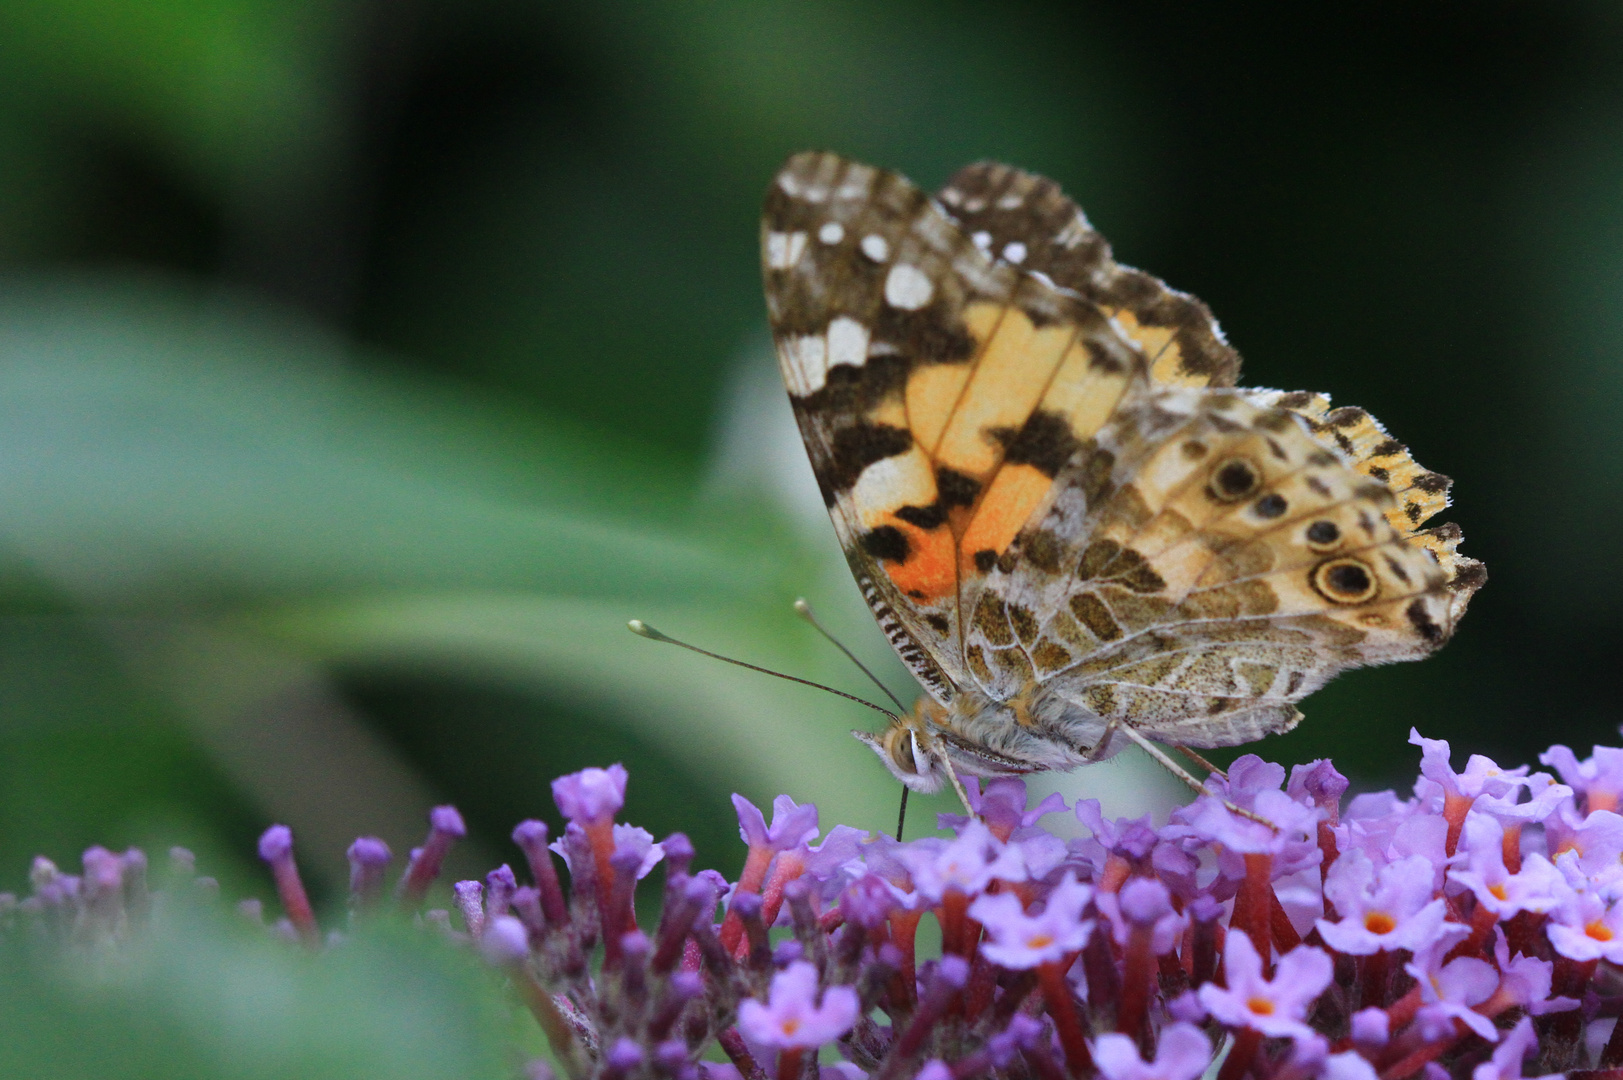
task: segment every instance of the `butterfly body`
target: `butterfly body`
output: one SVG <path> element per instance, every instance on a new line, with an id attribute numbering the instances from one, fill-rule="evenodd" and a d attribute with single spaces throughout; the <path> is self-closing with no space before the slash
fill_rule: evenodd
<path id="1" fill-rule="evenodd" d="M 821 153 L 791 157 L 769 191 L 762 226 L 767 299 L 786 385 L 834 525 L 865 599 L 927 697 L 870 744 L 904 784 L 930 791 L 952 770 L 984 776 L 1070 768 L 1115 752 L 1123 729 L 1169 745 L 1230 746 L 1295 726 L 1297 701 L 1348 667 L 1423 657 L 1446 641 L 1485 573 L 1457 551 L 1458 528 L 1417 528 L 1446 503 L 1447 479 L 1426 471 L 1362 409 L 1331 409 L 1322 395 L 1234 388 L 1238 360 L 1202 304 L 1110 259 L 1109 248 L 1053 183 L 998 164 L 968 166 L 933 200 L 899 176 Z"/>

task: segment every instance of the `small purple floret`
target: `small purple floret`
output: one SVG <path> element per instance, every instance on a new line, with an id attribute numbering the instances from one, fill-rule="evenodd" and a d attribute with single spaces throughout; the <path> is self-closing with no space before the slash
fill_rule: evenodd
<path id="1" fill-rule="evenodd" d="M 479 949 L 492 964 L 502 966 L 519 962 L 527 956 L 529 951 L 529 934 L 523 923 L 513 916 L 504 915 L 491 918 L 479 938 Z"/>
<path id="2" fill-rule="evenodd" d="M 265 862 L 273 864 L 288 857 L 291 853 L 293 845 L 292 831 L 284 825 L 273 825 L 265 830 L 259 841 L 258 849 L 260 858 Z"/>
<path id="3" fill-rule="evenodd" d="M 414 851 L 406 872 L 402 877 L 398 891 L 402 901 L 408 906 L 415 906 L 423 900 L 429 888 L 439 875 L 445 858 L 455 841 L 466 835 L 466 828 L 460 813 L 450 806 L 439 806 L 430 812 L 430 831 L 422 847 Z"/>
<path id="4" fill-rule="evenodd" d="M 557 779 L 552 782 L 552 791 L 556 804 L 564 816 L 584 827 L 610 822 L 624 805 L 628 774 L 621 764 L 613 764 L 606 769 L 590 768 Z"/>
<path id="5" fill-rule="evenodd" d="M 816 967 L 807 961 L 796 961 L 773 977 L 767 1004 L 748 998 L 739 1005 L 738 1023 L 744 1034 L 758 1043 L 783 1049 L 815 1048 L 831 1042 L 847 1032 L 855 1022 L 861 1008 L 855 990 L 845 986 L 830 987 L 818 998 L 818 977 Z"/>

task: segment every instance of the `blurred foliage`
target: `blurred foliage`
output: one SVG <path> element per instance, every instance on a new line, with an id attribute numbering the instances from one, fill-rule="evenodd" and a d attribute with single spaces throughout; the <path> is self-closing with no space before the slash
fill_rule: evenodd
<path id="1" fill-rule="evenodd" d="M 114 953 L 62 952 L 16 934 L 0 942 L 0 1075 L 70 1080 L 100 1080 L 107 1077 L 162 1077 L 171 1080 L 300 1078 L 304 1080 L 426 1080 L 445 1077 L 496 1078 L 514 1075 L 522 1053 L 538 1054 L 540 1041 L 525 1030 L 529 1019 L 507 1002 L 471 950 L 455 950 L 437 936 L 394 925 L 359 934 L 335 950 L 317 957 L 268 935 L 193 912 L 161 920 L 159 932 Z"/>
<path id="2" fill-rule="evenodd" d="M 1371 409 L 1428 464 L 1454 477 L 1467 547 L 1493 574 L 1456 641 L 1433 661 L 1351 674 L 1310 700 L 1299 732 L 1257 748 L 1287 761 L 1329 754 L 1370 784 L 1407 759 L 1407 727 L 1520 762 L 1556 738 L 1584 747 L 1616 730 L 1608 661 L 1623 645 L 1623 586 L 1603 571 L 1622 516 L 1623 22 L 1613 4 L 1454 3 L 1195 6 L 1160 1 L 1002 4 L 711 1 L 693 4 L 277 0 L 11 0 L 0 16 L 0 887 L 16 887 L 36 849 L 69 863 L 87 843 L 191 843 L 262 893 L 251 839 L 272 818 L 293 824 L 319 890 L 342 883 L 342 846 L 363 830 L 407 849 L 432 801 L 456 801 L 475 829 L 461 871 L 512 858 L 504 833 L 520 816 L 549 816 L 552 775 L 616 758 L 632 767 L 631 821 L 693 833 L 704 863 L 737 868 L 727 792 L 814 799 L 840 821 L 888 826 L 895 789 L 844 729 L 870 720 L 862 710 L 630 637 L 622 625 L 633 614 L 706 646 L 864 693 L 861 681 L 787 609 L 803 593 L 898 692 L 911 685 L 865 615 L 814 504 L 766 347 L 755 255 L 758 195 L 787 152 L 819 145 L 903 170 L 928 186 L 979 156 L 1006 159 L 1057 177 L 1130 261 L 1208 300 L 1247 359 L 1247 383 L 1318 389 Z M 1066 779 L 1069 792 L 1146 784 L 1126 763 Z"/>

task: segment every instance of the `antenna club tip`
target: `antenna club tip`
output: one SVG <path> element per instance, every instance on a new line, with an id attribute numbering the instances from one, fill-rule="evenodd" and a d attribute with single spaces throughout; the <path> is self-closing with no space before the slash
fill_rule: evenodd
<path id="1" fill-rule="evenodd" d="M 804 616 L 810 614 L 810 606 L 807 600 L 803 597 L 797 597 L 793 602 L 793 607 L 796 612 Z"/>
<path id="2" fill-rule="evenodd" d="M 662 636 L 655 630 L 640 619 L 630 619 L 627 625 L 629 630 L 633 633 L 646 638 L 657 639 Z"/>

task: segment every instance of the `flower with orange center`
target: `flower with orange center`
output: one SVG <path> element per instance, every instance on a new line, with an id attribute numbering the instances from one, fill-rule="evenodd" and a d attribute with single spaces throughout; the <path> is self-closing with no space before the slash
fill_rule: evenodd
<path id="1" fill-rule="evenodd" d="M 824 991 L 818 1001 L 818 973 L 814 965 L 801 959 L 773 976 L 766 1004 L 754 999 L 745 999 L 738 1008 L 738 1025 L 744 1034 L 762 1044 L 788 1050 L 819 1047 L 844 1035 L 854 1024 L 860 1011 L 860 1004 L 856 992 L 848 986 L 834 986 Z"/>
<path id="2" fill-rule="evenodd" d="M 1079 951 L 1086 945 L 1094 925 L 1093 920 L 1083 920 L 1080 916 L 1094 893 L 1091 887 L 1077 882 L 1073 872 L 1068 872 L 1049 895 L 1043 911 L 1036 915 L 1027 915 L 1017 895 L 1006 892 L 979 896 L 969 907 L 968 915 L 984 926 L 989 938 L 981 944 L 981 951 L 992 962 L 1012 969 L 1030 969 Z"/>
<path id="3" fill-rule="evenodd" d="M 1445 901 L 1435 895 L 1435 870 L 1431 859 L 1417 854 L 1377 867 L 1365 851 L 1356 847 L 1339 857 L 1323 885 L 1328 907 L 1343 916 L 1339 921 L 1320 919 L 1316 924 L 1326 944 L 1333 950 L 1352 955 L 1371 955 L 1383 951 L 1416 950 L 1431 940 L 1446 919 Z"/>
<path id="4" fill-rule="evenodd" d="M 1595 892 L 1584 891 L 1571 894 L 1566 901 L 1554 910 L 1545 932 L 1554 950 L 1569 959 L 1581 962 L 1603 959 L 1615 964 L 1623 962 L 1623 903 L 1610 903 Z"/>
<path id="5" fill-rule="evenodd" d="M 1246 933 L 1231 933 L 1227 936 L 1223 960 L 1227 986 L 1222 988 L 1211 982 L 1198 988 L 1199 1001 L 1218 1022 L 1238 1028 L 1248 1028 L 1269 1037 L 1312 1038 L 1313 1032 L 1304 1020 L 1312 1004 L 1329 985 L 1334 971 L 1330 956 L 1314 946 L 1299 946 L 1280 958 L 1273 980 L 1263 978 L 1262 961 Z"/>

